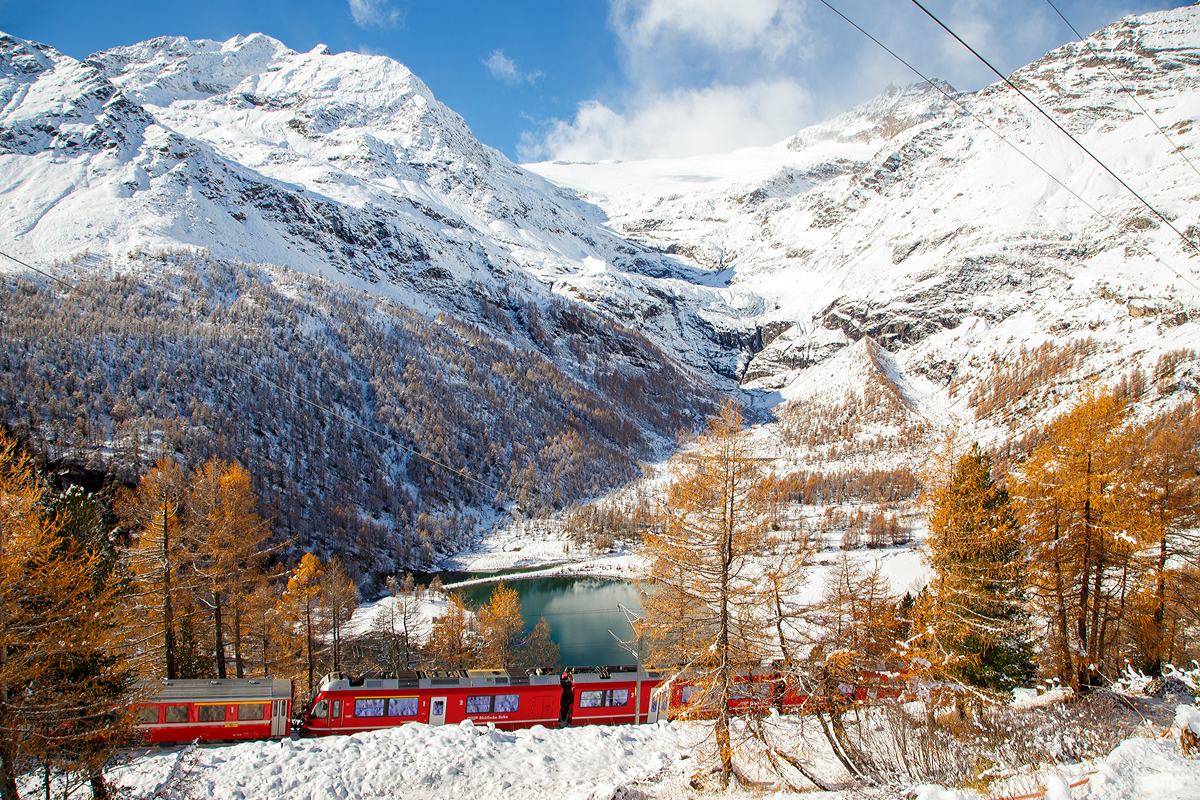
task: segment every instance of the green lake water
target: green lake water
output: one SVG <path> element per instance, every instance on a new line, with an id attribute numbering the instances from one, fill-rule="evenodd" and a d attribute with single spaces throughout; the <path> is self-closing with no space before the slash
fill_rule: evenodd
<path id="1" fill-rule="evenodd" d="M 636 663 L 636 657 L 619 646 L 609 631 L 627 641 L 632 639 L 633 633 L 623 613 L 617 609 L 618 602 L 638 614 L 641 610 L 635 585 L 627 581 L 566 577 L 541 577 L 505 581 L 505 585 L 517 590 L 528 631 L 532 629 L 544 614 L 551 629 L 552 638 L 560 648 L 560 663 L 564 666 L 598 666 Z M 487 603 L 496 584 L 482 584 L 463 588 L 469 607 L 476 609 Z"/>

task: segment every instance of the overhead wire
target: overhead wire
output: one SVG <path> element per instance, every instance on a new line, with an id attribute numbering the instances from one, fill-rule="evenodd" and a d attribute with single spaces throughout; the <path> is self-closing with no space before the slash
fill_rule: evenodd
<path id="1" fill-rule="evenodd" d="M 1187 247 L 1200 254 L 1200 246 L 1176 228 L 1172 222 L 1152 205 L 1139 193 L 1099 158 L 1010 79 L 1002 73 L 929 10 L 918 0 L 910 0 L 920 9 L 968 50 L 1011 88 L 1019 94 L 1053 125 L 1073 142 L 1106 172 L 1132 194 L 1148 209 L 1173 231 L 1177 234 Z"/>
<path id="2" fill-rule="evenodd" d="M 938 85 L 934 79 L 930 78 L 835 7 L 827 0 L 820 0 L 820 2 L 931 86 L 1011 149 L 1086 207 L 1097 217 L 1113 228 L 1117 233 L 1137 246 L 1145 245 L 1126 230 L 1124 226 L 1111 219 L 1056 176 L 1023 151 L 955 96 Z M 1147 249 L 1148 255 L 1193 288 L 1200 292 L 1199 286 L 1166 261 Z"/>
<path id="3" fill-rule="evenodd" d="M 61 277 L 56 276 L 26 262 L 4 251 L 0 251 L 0 255 L 8 259 L 67 288 L 70 291 L 74 291 L 77 287 Z"/>
<path id="4" fill-rule="evenodd" d="M 1104 69 L 1129 97 L 1141 112 L 1154 126 L 1161 135 L 1171 144 L 1173 151 L 1179 155 L 1200 178 L 1200 171 L 1187 156 L 1181 147 L 1177 145 L 1146 109 L 1142 105 L 1135 95 L 1113 71 L 1091 44 L 1088 37 L 1084 37 L 1072 24 L 1051 0 L 1045 0 L 1048 4 L 1070 29 L 1088 49 Z"/>

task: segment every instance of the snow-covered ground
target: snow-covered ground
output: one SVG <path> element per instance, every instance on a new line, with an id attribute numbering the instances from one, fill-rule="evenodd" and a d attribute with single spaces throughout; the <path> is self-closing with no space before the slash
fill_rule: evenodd
<path id="1" fill-rule="evenodd" d="M 615 798 L 679 798 L 699 796 L 686 782 L 696 763 L 691 756 L 696 731 L 681 723 L 548 730 L 541 727 L 508 733 L 468 724 L 437 728 L 419 724 L 351 736 L 249 743 L 200 749 L 156 751 L 140 756 L 112 775 L 137 798 L 148 798 L 175 772 L 192 797 L 219 800 L 365 800 L 384 797 L 411 800 L 494 798 L 608 800 Z M 988 794 L 932 787 L 893 786 L 831 792 L 779 793 L 772 796 L 833 800 L 852 797 L 917 797 L 926 800 L 960 800 L 1042 794 L 1051 800 L 1086 797 L 1095 800 L 1162 800 L 1200 797 L 1200 760 L 1180 754 L 1177 725 L 1165 732 L 1151 725 L 1129 738 L 1104 758 L 1082 763 L 1058 765 L 1010 777 L 992 785 Z M 1200 715 L 1193 706 L 1185 706 L 1175 716 L 1186 723 Z M 736 789 L 723 796 L 740 798 L 761 795 Z M 831 766 L 816 753 L 824 771 Z"/>

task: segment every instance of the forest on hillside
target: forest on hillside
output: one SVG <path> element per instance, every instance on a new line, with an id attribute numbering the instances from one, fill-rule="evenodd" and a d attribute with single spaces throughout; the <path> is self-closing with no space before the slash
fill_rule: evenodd
<path id="1" fill-rule="evenodd" d="M 424 317 L 411 309 L 294 273 L 214 259 L 203 253 L 184 252 L 145 257 L 117 274 L 82 278 L 73 289 L 9 277 L 0 292 L 0 415 L 16 436 L 61 470 L 86 470 L 115 484 L 132 484 L 159 459 L 170 456 L 189 469 L 216 457 L 238 462 L 252 475 L 261 510 L 280 541 L 342 559 L 360 583 L 378 582 L 397 567 L 423 568 L 466 545 L 502 508 L 537 516 L 634 478 L 638 463 L 679 430 L 696 426 L 712 403 L 710 395 L 645 338 L 564 300 L 499 305 L 467 286 L 464 295 L 478 306 L 477 321 Z"/>

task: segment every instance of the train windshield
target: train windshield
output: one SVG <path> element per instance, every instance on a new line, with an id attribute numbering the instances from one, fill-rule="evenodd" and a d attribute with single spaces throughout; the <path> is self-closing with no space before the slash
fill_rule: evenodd
<path id="1" fill-rule="evenodd" d="M 309 718 L 320 719 L 326 719 L 328 715 L 328 699 L 321 699 L 314 703 L 309 714 Z"/>

